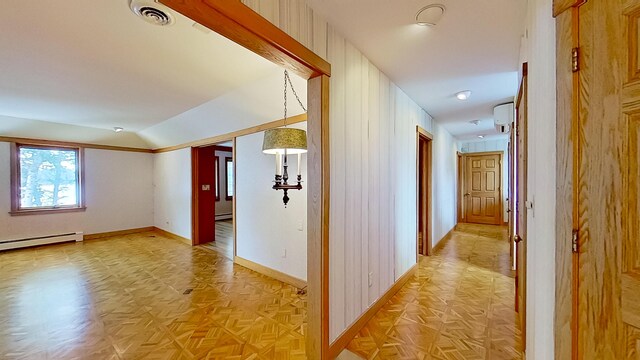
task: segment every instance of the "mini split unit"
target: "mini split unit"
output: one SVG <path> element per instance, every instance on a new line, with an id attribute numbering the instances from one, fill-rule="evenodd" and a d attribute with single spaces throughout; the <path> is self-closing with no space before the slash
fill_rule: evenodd
<path id="1" fill-rule="evenodd" d="M 514 103 L 513 102 L 504 104 L 495 106 L 493 111 L 494 125 L 496 129 L 499 133 L 509 133 L 512 124 L 514 120 L 515 115 L 514 108 Z"/>

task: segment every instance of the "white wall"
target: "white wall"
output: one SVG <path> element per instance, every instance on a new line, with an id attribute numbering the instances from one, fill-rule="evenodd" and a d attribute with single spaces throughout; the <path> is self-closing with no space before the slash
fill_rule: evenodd
<path id="1" fill-rule="evenodd" d="M 503 153 L 502 160 L 502 176 L 501 181 L 503 201 L 503 221 L 508 223 L 508 202 L 509 190 L 508 186 L 509 174 L 509 153 L 508 149 L 509 143 L 509 138 L 497 139 L 461 142 L 458 145 L 461 153 L 471 153 L 495 151 L 499 151 Z"/>
<path id="2" fill-rule="evenodd" d="M 331 62 L 330 105 L 331 200 L 330 213 L 330 337 L 333 341 L 349 326 L 402 275 L 415 264 L 417 222 L 416 199 L 416 124 L 439 136 L 434 141 L 434 149 L 443 141 L 440 154 L 447 157 L 441 161 L 440 177 L 434 179 L 434 197 L 439 188 L 434 205 L 434 238 L 446 234 L 454 225 L 456 220 L 455 185 L 456 143 L 443 128 L 434 129 L 432 119 L 349 42 L 319 16 L 302 0 L 242 0 L 249 6 L 323 58 Z M 368 286 L 368 273 L 372 273 L 372 287 Z"/>
<path id="3" fill-rule="evenodd" d="M 307 237 L 306 220 L 307 216 L 306 155 L 302 156 L 302 167 L 303 189 L 289 191 L 290 200 L 286 208 L 282 202 L 283 192 L 271 189 L 275 172 L 275 156 L 262 154 L 263 132 L 236 138 L 236 192 L 237 252 L 238 256 L 306 281 L 307 277 Z M 297 172 L 297 156 L 289 155 L 289 183 L 294 183 Z M 306 123 L 301 123 L 291 127 L 306 129 Z"/>
<path id="4" fill-rule="evenodd" d="M 555 264 L 555 254 L 556 148 L 555 143 L 556 135 L 555 46 L 555 21 L 552 16 L 552 0 L 529 0 L 527 27 L 528 38 L 525 43 L 526 47 L 523 51 L 528 57 L 528 200 L 533 202 L 534 208 L 527 212 L 527 346 L 526 355 L 527 359 L 554 359 L 554 353 Z"/>
<path id="5" fill-rule="evenodd" d="M 457 145 L 454 137 L 450 134 L 439 124 L 435 124 L 434 128 L 433 155 L 433 187 L 432 191 L 433 201 L 432 205 L 433 217 L 433 222 L 432 243 L 435 247 L 441 239 L 456 225 L 457 221 Z"/>
<path id="6" fill-rule="evenodd" d="M 185 238 L 192 239 L 191 222 L 191 148 L 186 148 L 169 152 L 154 154 L 153 161 L 154 165 L 153 172 L 153 189 L 155 201 L 154 212 L 154 226 Z"/>
<path id="7" fill-rule="evenodd" d="M 10 216 L 10 143 L 0 141 L 0 205 L 0 239 L 11 239 L 68 232 L 82 231 L 86 234 L 98 233 L 153 226 L 153 194 L 152 185 L 153 161 L 152 154 L 103 150 L 85 149 L 85 190 L 87 211 L 82 212 L 20 216 Z"/>
<path id="8" fill-rule="evenodd" d="M 219 215 L 223 219 L 227 219 L 231 217 L 221 215 L 231 215 L 233 211 L 233 201 L 226 199 L 227 188 L 226 183 L 226 157 L 234 157 L 232 152 L 219 151 L 215 151 L 215 155 L 218 159 L 219 174 L 218 175 L 219 186 L 220 190 L 219 195 L 219 199 L 215 205 L 215 209 L 216 219 Z"/>

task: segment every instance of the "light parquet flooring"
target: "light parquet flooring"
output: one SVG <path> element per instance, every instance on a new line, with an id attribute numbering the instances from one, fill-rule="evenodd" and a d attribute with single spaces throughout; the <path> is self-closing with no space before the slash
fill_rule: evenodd
<path id="1" fill-rule="evenodd" d="M 230 219 L 226 220 L 219 220 L 215 222 L 215 241 L 203 244 L 201 245 L 203 246 L 221 253 L 226 257 L 233 260 L 234 252 L 233 247 L 234 243 L 233 220 Z"/>
<path id="2" fill-rule="evenodd" d="M 365 326 L 348 346 L 349 350 L 367 359 L 521 359 L 521 346 L 519 322 L 514 306 L 515 283 L 509 264 L 509 248 L 506 228 L 486 225 L 460 224 L 450 240 L 434 256 L 421 257 L 418 272 Z"/>
<path id="3" fill-rule="evenodd" d="M 305 359 L 306 299 L 296 294 L 297 289 L 234 264 L 222 255 L 199 247 L 191 247 L 154 233 L 142 233 L 125 236 L 11 251 L 0 252 L 0 359 Z"/>

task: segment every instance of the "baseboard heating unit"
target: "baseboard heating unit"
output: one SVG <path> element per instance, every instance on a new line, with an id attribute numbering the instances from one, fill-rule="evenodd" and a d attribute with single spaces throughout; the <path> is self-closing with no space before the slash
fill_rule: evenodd
<path id="1" fill-rule="evenodd" d="M 83 241 L 83 232 L 76 232 L 74 233 L 70 233 L 53 235 L 34 237 L 20 239 L 6 240 L 0 240 L 0 251 L 14 249 L 43 245 L 56 243 L 76 241 L 74 242 L 78 242 Z"/>

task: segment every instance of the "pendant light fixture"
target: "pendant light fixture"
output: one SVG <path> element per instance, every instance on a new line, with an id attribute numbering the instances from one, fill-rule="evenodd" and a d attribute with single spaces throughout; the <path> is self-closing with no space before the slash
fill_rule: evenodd
<path id="1" fill-rule="evenodd" d="M 268 154 L 275 155 L 275 180 L 272 189 L 284 191 L 283 201 L 286 208 L 289 201 L 288 190 L 302 190 L 301 163 L 301 159 L 302 153 L 307 153 L 307 139 L 305 130 L 290 128 L 287 127 L 287 87 L 290 86 L 293 93 L 302 109 L 306 112 L 306 109 L 300 100 L 294 88 L 286 69 L 284 72 L 284 127 L 266 130 L 264 134 L 263 145 L 263 153 Z M 297 184 L 288 184 L 288 155 L 297 155 Z"/>

